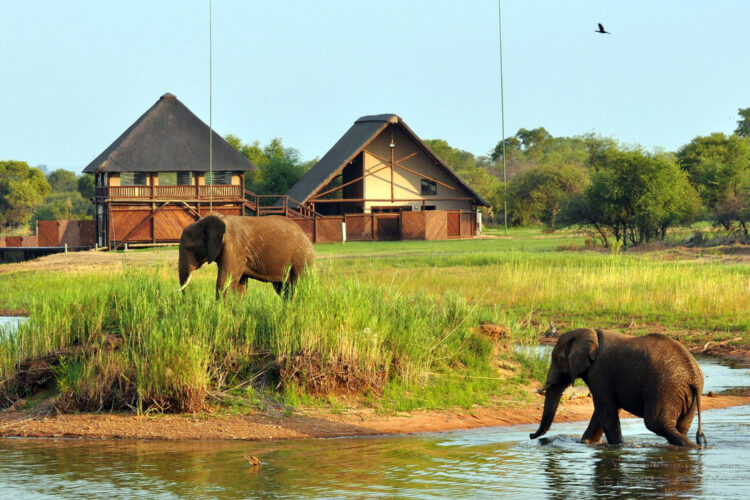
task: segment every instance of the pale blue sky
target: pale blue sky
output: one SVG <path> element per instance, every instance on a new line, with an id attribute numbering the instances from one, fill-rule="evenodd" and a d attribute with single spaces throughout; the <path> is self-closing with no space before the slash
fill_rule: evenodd
<path id="1" fill-rule="evenodd" d="M 422 138 L 443 138 L 456 147 L 482 155 L 491 150 L 501 137 L 497 1 L 376 0 L 274 1 L 213 0 L 213 124 L 220 134 L 234 133 L 246 142 L 281 137 L 286 145 L 298 148 L 306 160 L 323 155 L 360 115 L 397 112 Z M 738 108 L 750 107 L 750 66 L 748 62 L 750 3 L 742 0 L 704 1 L 562 1 L 504 0 L 503 7 L 506 136 L 520 129 L 543 126 L 556 137 L 594 132 L 625 142 L 675 150 L 699 134 L 734 131 Z M 170 91 L 203 120 L 209 121 L 208 0 L 141 1 L 67 0 L 0 0 L 0 159 L 15 159 L 79 172 L 163 94 Z M 612 35 L 594 34 L 597 22 L 602 22 Z"/>

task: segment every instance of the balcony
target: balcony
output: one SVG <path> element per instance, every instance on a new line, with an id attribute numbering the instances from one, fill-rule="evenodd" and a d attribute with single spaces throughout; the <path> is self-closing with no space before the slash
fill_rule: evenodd
<path id="1" fill-rule="evenodd" d="M 151 200 L 167 201 L 172 200 L 208 200 L 212 197 L 216 200 L 243 200 L 243 186 L 237 185 L 182 185 L 180 186 L 128 186 L 96 187 L 96 197 L 100 199 L 119 200 L 132 200 L 136 201 Z"/>

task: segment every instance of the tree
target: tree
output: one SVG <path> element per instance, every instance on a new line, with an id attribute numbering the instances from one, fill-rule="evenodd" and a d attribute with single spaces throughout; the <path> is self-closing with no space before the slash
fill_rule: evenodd
<path id="1" fill-rule="evenodd" d="M 50 186 L 46 180 L 43 173 L 37 168 L 30 168 L 26 162 L 9 160 L 11 161 L 0 161 L 0 226 L 18 226 L 27 223 L 30 219 L 36 207 L 41 204 L 44 198 L 51 190 Z"/>
<path id="2" fill-rule="evenodd" d="M 605 165 L 607 160 L 607 154 L 618 149 L 618 144 L 614 139 L 597 135 L 593 133 L 582 135 L 581 139 L 583 140 L 588 156 L 586 163 L 589 168 L 594 171 L 598 170 L 598 168 Z"/>
<path id="3" fill-rule="evenodd" d="M 77 183 L 76 174 L 68 170 L 62 169 L 58 169 L 47 175 L 47 180 L 53 192 L 73 192 L 77 190 Z"/>
<path id="4" fill-rule="evenodd" d="M 743 210 L 733 211 L 731 207 L 738 209 L 744 205 L 749 205 L 750 179 L 750 143 L 737 135 L 726 136 L 722 133 L 714 133 L 708 136 L 698 136 L 677 151 L 676 157 L 679 164 L 685 170 L 707 208 L 711 210 L 714 220 L 729 230 L 736 221 L 744 228 Z"/>
<path id="5" fill-rule="evenodd" d="M 265 147 L 261 147 L 259 141 L 247 144 L 242 142 L 237 136 L 230 134 L 225 137 L 226 141 L 258 167 L 257 171 L 247 174 L 245 180 L 245 188 L 259 194 L 270 194 L 283 195 L 306 173 L 318 159 L 306 163 L 302 160 L 299 151 L 294 148 L 284 146 L 280 138 L 273 138 Z"/>
<path id="6" fill-rule="evenodd" d="M 573 197 L 581 194 L 588 181 L 585 170 L 579 166 L 572 164 L 552 164 L 534 167 L 514 179 L 510 187 L 510 195 L 509 218 L 513 223 L 521 225 L 537 222 L 545 222 L 551 231 L 555 230 L 557 217 Z"/>
<path id="7" fill-rule="evenodd" d="M 581 201 L 571 204 L 572 213 L 564 217 L 568 224 L 574 221 L 581 224 L 594 226 L 603 238 L 605 245 L 609 246 L 608 234 L 621 243 L 628 241 L 634 245 L 665 237 L 668 228 L 679 223 L 687 222 L 697 215 L 701 207 L 698 195 L 689 182 L 686 173 L 666 155 L 650 154 L 638 150 L 630 151 L 611 150 L 606 153 L 606 160 L 593 175 Z"/>
<path id="8" fill-rule="evenodd" d="M 85 219 L 93 216 L 93 205 L 88 199 L 84 199 L 79 192 L 57 192 L 49 195 L 37 209 L 32 220 L 64 220 Z"/>
<path id="9" fill-rule="evenodd" d="M 77 183 L 77 189 L 80 194 L 84 199 L 88 200 L 92 200 L 95 196 L 95 183 L 94 176 L 90 174 L 83 174 L 78 178 Z"/>
<path id="10" fill-rule="evenodd" d="M 741 108 L 737 111 L 740 116 L 740 120 L 737 121 L 737 127 L 735 130 L 735 134 L 741 137 L 750 138 L 750 108 Z"/>
<path id="11" fill-rule="evenodd" d="M 485 213 L 490 219 L 503 211 L 502 181 L 488 169 L 492 166 L 488 162 L 486 157 L 476 157 L 471 153 L 451 146 L 444 139 L 426 139 L 425 144 L 459 176 L 491 205 Z"/>

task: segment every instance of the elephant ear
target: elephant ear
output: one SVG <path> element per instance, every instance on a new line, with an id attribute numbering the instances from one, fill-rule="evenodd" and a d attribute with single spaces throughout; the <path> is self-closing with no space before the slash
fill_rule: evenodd
<path id="1" fill-rule="evenodd" d="M 578 331 L 570 345 L 568 356 L 569 367 L 571 375 L 571 380 L 573 381 L 586 371 L 597 356 L 599 347 L 597 334 L 595 330 L 587 329 L 582 329 Z"/>
<path id="2" fill-rule="evenodd" d="M 216 260 L 222 248 L 224 235 L 226 231 L 226 224 L 222 219 L 216 216 L 210 216 L 205 218 L 204 226 L 206 247 L 206 259 L 209 264 Z"/>

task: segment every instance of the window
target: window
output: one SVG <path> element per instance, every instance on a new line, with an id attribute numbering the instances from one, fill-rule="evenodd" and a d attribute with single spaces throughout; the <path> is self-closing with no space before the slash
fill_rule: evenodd
<path id="1" fill-rule="evenodd" d="M 213 173 L 209 172 L 205 172 L 205 185 L 231 185 L 232 176 L 230 171 L 214 171 Z"/>
<path id="2" fill-rule="evenodd" d="M 122 186 L 144 186 L 148 185 L 148 174 L 144 172 L 122 172 L 120 175 L 120 182 Z"/>
<path id="3" fill-rule="evenodd" d="M 177 185 L 193 185 L 194 183 L 193 173 L 188 171 L 189 172 L 177 172 Z"/>
<path id="4" fill-rule="evenodd" d="M 375 206 L 371 208 L 371 213 L 398 213 L 406 211 L 412 211 L 412 206 Z"/>
<path id="5" fill-rule="evenodd" d="M 158 177 L 159 181 L 159 185 L 164 186 L 187 185 L 193 185 L 193 179 L 192 172 L 159 172 Z"/>
<path id="6" fill-rule="evenodd" d="M 421 195 L 437 195 L 437 186 L 436 182 L 426 179 L 421 179 Z"/>
<path id="7" fill-rule="evenodd" d="M 177 183 L 177 172 L 158 172 L 158 182 L 160 186 L 175 186 Z"/>

